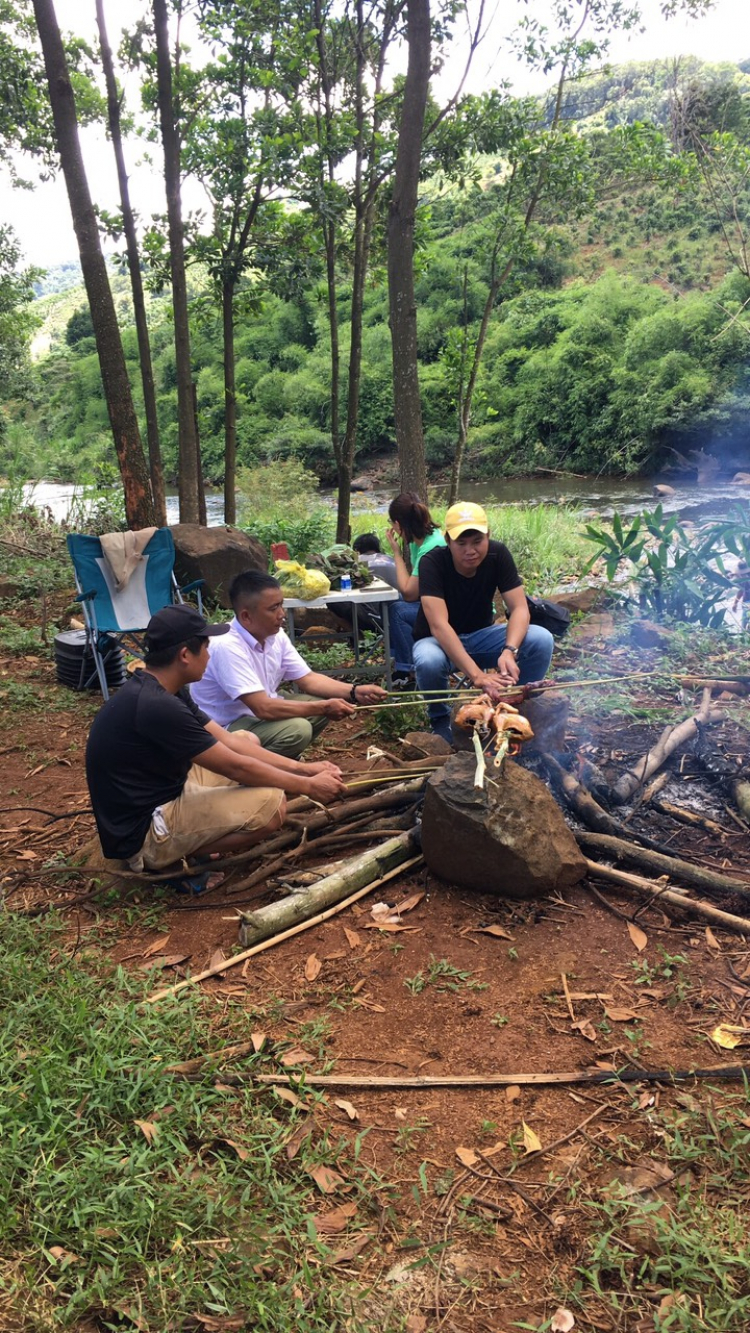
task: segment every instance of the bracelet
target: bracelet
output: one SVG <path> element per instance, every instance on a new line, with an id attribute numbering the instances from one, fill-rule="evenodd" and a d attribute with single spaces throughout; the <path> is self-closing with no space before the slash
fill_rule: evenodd
<path id="1" fill-rule="evenodd" d="M 357 686 L 355 682 L 352 686 L 350 693 L 350 702 L 356 705 L 357 701 L 356 700 L 356 690 Z"/>
<path id="2" fill-rule="evenodd" d="M 506 644 L 502 651 L 508 651 L 517 659 L 519 652 L 519 648 Z"/>

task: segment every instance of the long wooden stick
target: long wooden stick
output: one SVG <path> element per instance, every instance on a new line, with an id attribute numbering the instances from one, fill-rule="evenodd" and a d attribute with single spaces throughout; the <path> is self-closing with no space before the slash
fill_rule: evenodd
<path id="1" fill-rule="evenodd" d="M 308 1088 L 357 1088 L 373 1090 L 432 1090 L 440 1088 L 469 1088 L 513 1086 L 546 1086 L 566 1084 L 605 1084 L 623 1082 L 666 1082 L 690 1079 L 720 1078 L 743 1079 L 750 1071 L 750 1066 L 734 1065 L 688 1069 L 652 1071 L 629 1067 L 610 1071 L 587 1069 L 560 1072 L 416 1076 L 316 1075 L 300 1072 L 297 1078 Z M 251 1086 L 257 1084 L 286 1087 L 296 1076 L 291 1073 L 281 1074 L 233 1075 L 222 1070 L 221 1081 L 234 1086 Z"/>
<path id="2" fill-rule="evenodd" d="M 253 956 L 327 920 L 348 907 L 384 883 L 420 863 L 422 859 L 421 854 L 400 865 L 378 879 L 360 889 L 346 899 L 307 921 L 299 923 L 281 934 L 256 945 L 172 986 L 145 997 L 144 1003 L 155 1003 L 169 996 L 176 995 L 183 990 L 213 976 L 224 972 Z"/>
<path id="3" fill-rule="evenodd" d="M 668 903 L 702 919 L 711 921 L 718 925 L 742 934 L 750 934 L 750 920 L 723 911 L 701 900 L 691 898 L 687 894 L 669 888 L 657 882 L 587 860 L 588 874 L 612 881 L 621 887 L 642 894 L 646 893 L 651 897 Z"/>
<path id="4" fill-rule="evenodd" d="M 735 894 L 739 894 L 746 898 L 750 897 L 750 887 L 748 883 L 636 845 L 611 836 L 580 831 L 576 833 L 576 839 L 583 848 L 615 860 L 623 860 L 657 872 L 679 882 L 707 891 Z"/>

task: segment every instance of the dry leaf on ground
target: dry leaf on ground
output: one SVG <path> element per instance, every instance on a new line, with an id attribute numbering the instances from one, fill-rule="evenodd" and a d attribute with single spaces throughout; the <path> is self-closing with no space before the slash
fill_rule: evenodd
<path id="1" fill-rule="evenodd" d="M 542 1151 L 542 1146 L 541 1141 L 534 1131 L 522 1120 L 523 1140 L 524 1147 L 527 1154 Z"/>
<path id="2" fill-rule="evenodd" d="M 322 963 L 315 953 L 311 953 L 308 957 L 305 964 L 304 974 L 307 981 L 312 982 L 317 978 L 320 973 L 322 967 Z"/>
<path id="3" fill-rule="evenodd" d="M 468 1167 L 476 1165 L 478 1159 L 476 1154 L 473 1149 L 462 1147 L 456 1147 L 456 1155 L 463 1166 Z"/>
<path id="4" fill-rule="evenodd" d="M 731 1050 L 742 1044 L 744 1040 L 750 1036 L 750 1030 L 736 1025 L 723 1023 L 716 1026 L 710 1033 L 710 1039 L 723 1049 Z"/>
<path id="5" fill-rule="evenodd" d="M 323 1194 L 327 1194 L 332 1193 L 341 1186 L 345 1184 L 345 1180 L 339 1173 L 324 1165 L 320 1165 L 307 1171 Z"/>
<path id="6" fill-rule="evenodd" d="M 142 957 L 147 958 L 162 952 L 164 947 L 170 938 L 170 932 L 153 941 L 144 951 Z"/>
<path id="7" fill-rule="evenodd" d="M 567 1309 L 560 1306 L 553 1316 L 550 1325 L 550 1333 L 569 1333 L 575 1326 L 575 1319 L 572 1313 Z"/>
<path id="8" fill-rule="evenodd" d="M 643 930 L 632 922 L 627 923 L 628 930 L 631 940 L 639 952 L 643 950 L 647 946 L 648 940 L 647 936 Z"/>
<path id="9" fill-rule="evenodd" d="M 330 1211 L 314 1218 L 316 1228 L 319 1233 L 330 1234 L 335 1234 L 345 1229 L 351 1219 L 356 1213 L 357 1207 L 356 1203 L 345 1203 Z"/>
<path id="10" fill-rule="evenodd" d="M 159 1126 L 153 1122 L 135 1119 L 134 1123 L 141 1131 L 149 1144 L 153 1143 L 159 1133 Z"/>
<path id="11" fill-rule="evenodd" d="M 280 1059 L 280 1063 L 285 1067 L 313 1063 L 315 1058 L 301 1048 L 294 1048 L 285 1052 Z"/>
<path id="12" fill-rule="evenodd" d="M 355 1121 L 359 1119 L 359 1116 L 357 1110 L 351 1102 L 345 1099 L 334 1099 L 334 1105 L 343 1110 L 351 1121 Z"/>

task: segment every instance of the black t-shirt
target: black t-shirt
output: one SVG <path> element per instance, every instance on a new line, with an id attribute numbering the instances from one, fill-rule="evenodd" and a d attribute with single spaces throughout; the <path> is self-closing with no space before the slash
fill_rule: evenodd
<path id="1" fill-rule="evenodd" d="M 513 558 L 506 545 L 490 539 L 488 554 L 470 579 L 456 572 L 449 546 L 435 548 L 421 558 L 419 569 L 419 598 L 436 597 L 446 602 L 450 626 L 458 635 L 467 634 L 489 626 L 494 620 L 493 598 L 498 590 L 503 594 L 523 585 Z M 429 637 L 432 633 L 421 604 L 413 632 L 414 641 Z"/>
<path id="2" fill-rule="evenodd" d="M 217 742 L 204 728 L 209 719 L 190 698 L 188 690 L 175 696 L 166 691 L 151 673 L 138 670 L 102 708 L 92 724 L 86 751 L 86 776 L 104 856 L 123 859 L 133 856 L 142 847 L 155 808 L 178 797 L 182 791 L 193 760 Z"/>

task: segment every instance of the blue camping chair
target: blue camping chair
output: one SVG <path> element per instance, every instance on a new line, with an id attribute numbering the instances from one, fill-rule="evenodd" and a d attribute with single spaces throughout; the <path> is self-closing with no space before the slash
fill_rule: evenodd
<path id="1" fill-rule="evenodd" d="M 121 645 L 125 645 L 130 653 L 141 658 L 144 654 L 145 629 L 152 615 L 170 603 L 183 601 L 185 593 L 195 593 L 199 611 L 202 607 L 200 588 L 204 580 L 198 580 L 179 588 L 174 575 L 175 548 L 171 529 L 163 528 L 157 530 L 143 550 L 143 556 L 123 590 L 117 592 L 111 568 L 103 553 L 99 537 L 70 533 L 66 540 L 73 567 L 77 591 L 76 598 L 81 604 L 85 624 L 86 646 L 84 661 L 94 659 L 87 679 L 81 679 L 80 688 L 91 688 L 96 675 L 105 701 L 109 696 L 106 661 L 114 654 L 121 660 Z"/>

